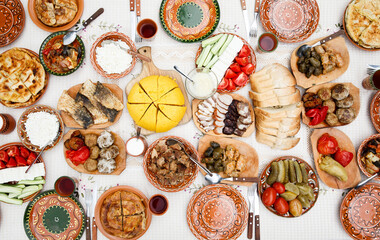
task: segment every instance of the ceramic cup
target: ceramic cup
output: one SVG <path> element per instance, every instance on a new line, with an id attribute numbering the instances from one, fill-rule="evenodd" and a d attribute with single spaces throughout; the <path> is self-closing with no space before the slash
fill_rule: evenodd
<path id="1" fill-rule="evenodd" d="M 370 75 L 363 80 L 362 83 L 363 88 L 367 89 L 368 90 L 376 90 L 376 91 L 380 90 L 380 70 L 376 70 L 372 75 Z"/>
<path id="2" fill-rule="evenodd" d="M 139 36 L 143 39 L 148 40 L 150 40 L 154 38 L 157 32 L 158 28 L 156 23 L 151 19 L 147 19 L 149 18 L 139 21 L 139 22 L 137 25 L 137 32 Z"/>
<path id="3" fill-rule="evenodd" d="M 149 208 L 152 213 L 153 214 L 158 216 L 163 215 L 167 212 L 169 205 L 168 199 L 163 195 L 159 194 L 155 194 L 157 195 L 153 195 L 149 200 Z"/>
<path id="4" fill-rule="evenodd" d="M 275 51 L 278 45 L 278 40 L 276 36 L 272 33 L 270 32 L 266 32 L 262 34 L 261 34 L 259 38 L 258 39 L 258 44 L 257 51 L 261 53 L 269 53 Z"/>
<path id="5" fill-rule="evenodd" d="M 135 136 L 127 140 L 126 145 L 126 150 L 127 154 L 134 157 L 138 157 L 144 155 L 147 149 L 148 149 L 148 145 L 146 139 L 142 136 L 140 135 L 139 137 Z"/>
<path id="6" fill-rule="evenodd" d="M 78 184 L 78 183 L 77 179 L 66 176 L 61 176 L 55 181 L 54 188 L 57 194 L 62 197 L 68 197 L 72 195 L 75 191 L 76 187 Z"/>

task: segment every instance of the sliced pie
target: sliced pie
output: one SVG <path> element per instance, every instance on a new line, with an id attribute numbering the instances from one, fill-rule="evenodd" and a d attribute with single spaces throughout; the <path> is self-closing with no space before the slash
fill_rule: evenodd
<path id="1" fill-rule="evenodd" d="M 373 21 L 369 27 L 363 31 L 359 39 L 359 42 L 363 44 L 365 46 L 371 48 L 380 48 L 380 22 L 374 21 Z"/>
<path id="2" fill-rule="evenodd" d="M 157 109 L 155 105 L 153 104 L 151 104 L 148 108 L 147 110 L 140 120 L 137 121 L 137 125 L 138 125 L 150 131 L 155 131 L 156 129 L 157 113 Z"/>
<path id="3" fill-rule="evenodd" d="M 165 94 L 178 87 L 178 85 L 176 81 L 166 76 L 159 76 L 158 79 L 158 99 L 165 95 Z"/>
<path id="4" fill-rule="evenodd" d="M 148 103 L 146 104 L 152 103 L 152 100 L 147 94 L 141 87 L 140 84 L 135 84 L 128 95 L 128 103 Z"/>
<path id="5" fill-rule="evenodd" d="M 178 122 L 173 121 L 171 120 L 160 111 L 158 111 L 157 115 L 156 132 L 165 132 L 173 128 L 178 125 Z"/>

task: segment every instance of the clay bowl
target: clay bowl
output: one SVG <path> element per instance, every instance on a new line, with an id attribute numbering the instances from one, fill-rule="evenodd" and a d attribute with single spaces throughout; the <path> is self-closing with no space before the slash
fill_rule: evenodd
<path id="1" fill-rule="evenodd" d="M 375 139 L 380 138 L 380 134 L 374 134 L 363 141 L 360 146 L 357 152 L 357 161 L 360 169 L 367 177 L 371 177 L 372 175 L 366 170 L 366 166 L 364 164 L 361 160 L 361 156 L 362 152 L 369 141 Z M 376 177 L 374 178 L 376 181 L 380 181 L 380 177 Z"/>
<path id="2" fill-rule="evenodd" d="M 35 10 L 35 6 L 36 0 L 29 0 L 28 3 L 28 11 L 30 16 L 32 20 L 37 26 L 43 30 L 50 32 L 66 31 L 67 30 L 73 27 L 80 19 L 82 15 L 84 8 L 84 0 L 77 0 L 77 4 L 78 10 L 74 18 L 70 22 L 66 24 L 61 26 L 55 27 L 48 26 L 41 22 L 38 18 Z"/>
<path id="3" fill-rule="evenodd" d="M 2 150 L 7 151 L 11 146 L 15 146 L 19 147 L 24 146 L 21 142 L 11 142 L 13 143 L 8 143 L 1 146 L 0 147 L 0 151 Z M 24 203 L 30 201 L 34 199 L 34 197 L 38 195 L 41 191 L 41 190 L 27 197 L 22 199 Z M 46 166 L 42 157 L 41 155 L 36 162 L 37 163 L 42 163 L 44 164 L 45 174 L 43 177 L 45 180 L 46 178 Z M 13 183 L 8 183 L 11 184 L 16 184 L 16 182 L 11 182 Z M 1 171 L 0 169 L 0 173 L 1 175 Z M 38 153 L 35 154 L 38 155 Z"/>
<path id="4" fill-rule="evenodd" d="M 94 214 L 96 224 L 98 228 L 103 235 L 109 239 L 114 240 L 125 240 L 125 238 L 122 238 L 114 236 L 108 233 L 104 228 L 100 220 L 100 214 L 102 205 L 106 197 L 107 197 L 111 194 L 117 191 L 125 191 L 130 192 L 135 194 L 142 199 L 143 203 L 145 207 L 146 225 L 145 230 L 141 231 L 137 236 L 133 238 L 128 238 L 131 240 L 135 240 L 143 236 L 148 229 L 151 223 L 152 218 L 152 214 L 149 209 L 149 201 L 147 197 L 139 190 L 135 188 L 129 186 L 123 185 L 124 186 L 119 186 L 113 187 L 104 192 L 99 198 L 96 204 Z"/>
<path id="5" fill-rule="evenodd" d="M 175 185 L 162 185 L 158 180 L 157 176 L 148 169 L 148 165 L 151 161 L 151 152 L 158 142 L 162 140 L 166 140 L 170 138 L 174 138 L 182 143 L 186 149 L 187 152 L 195 159 L 199 162 L 199 156 L 194 146 L 184 139 L 176 136 L 166 136 L 156 140 L 150 145 L 144 156 L 143 165 L 145 175 L 150 183 L 155 187 L 160 190 L 167 192 L 178 192 L 183 190 L 190 186 L 195 180 L 197 176 L 198 172 L 198 166 L 193 163 L 190 167 L 192 168 L 191 175 L 186 177 L 182 183 Z"/>
<path id="6" fill-rule="evenodd" d="M 373 125 L 377 131 L 378 132 L 380 132 L 380 91 L 378 91 L 373 97 L 373 98 L 370 105 L 370 114 L 371 120 Z"/>
<path id="7" fill-rule="evenodd" d="M 130 73 L 134 67 L 136 63 L 136 58 L 134 55 L 132 58 L 132 62 L 130 66 L 122 73 L 114 73 L 110 74 L 104 71 L 101 67 L 97 62 L 96 55 L 96 48 L 101 46 L 102 42 L 105 40 L 109 40 L 116 41 L 120 40 L 124 42 L 129 46 L 132 51 L 137 52 L 136 47 L 132 40 L 129 37 L 122 33 L 116 32 L 109 32 L 100 36 L 94 43 L 91 49 L 90 54 L 91 63 L 94 69 L 102 76 L 109 79 L 118 79 L 123 77 Z"/>

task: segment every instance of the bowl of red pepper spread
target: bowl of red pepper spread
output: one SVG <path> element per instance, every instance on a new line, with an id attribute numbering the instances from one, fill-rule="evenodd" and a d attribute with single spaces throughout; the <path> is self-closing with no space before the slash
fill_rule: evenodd
<path id="1" fill-rule="evenodd" d="M 61 76 L 65 76 L 70 74 L 76 71 L 80 66 L 83 62 L 85 55 L 85 50 L 84 43 L 78 35 L 72 44 L 67 45 L 63 45 L 63 36 L 68 32 L 64 31 L 60 31 L 62 32 L 57 32 L 50 35 L 44 40 L 40 48 L 39 55 L 40 60 L 46 71 L 54 75 Z"/>

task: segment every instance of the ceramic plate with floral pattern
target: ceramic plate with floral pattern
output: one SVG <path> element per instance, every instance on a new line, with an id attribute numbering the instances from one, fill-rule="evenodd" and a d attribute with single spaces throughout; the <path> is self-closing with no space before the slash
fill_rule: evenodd
<path id="1" fill-rule="evenodd" d="M 263 26 L 266 31 L 271 32 L 276 35 L 279 41 L 292 43 L 293 42 L 300 42 L 308 38 L 317 28 L 319 21 L 319 8 L 316 0 L 263 0 L 261 4 L 260 13 L 260 18 Z"/>
<path id="2" fill-rule="evenodd" d="M 199 41 L 209 36 L 216 28 L 220 19 L 220 9 L 217 0 L 163 0 L 160 9 L 160 20 L 164 29 L 170 36 L 178 41 L 185 42 L 194 42 Z"/>
<path id="3" fill-rule="evenodd" d="M 221 184 L 207 186 L 197 191 L 190 200 L 187 210 L 187 221 L 190 229 L 197 239 L 203 240 L 206 239 L 216 239 L 220 240 L 229 239 L 237 239 L 246 228 L 248 217 L 248 209 L 246 201 L 239 191 L 229 185 Z"/>
<path id="4" fill-rule="evenodd" d="M 0 47 L 8 45 L 18 38 L 23 30 L 25 23 L 25 12 L 22 3 L 18 0 L 0 0 Z"/>
<path id="5" fill-rule="evenodd" d="M 351 238 L 356 239 L 366 240 L 375 239 L 380 239 L 380 228 L 379 224 L 380 220 L 380 184 L 376 183 L 370 183 L 358 189 L 353 189 L 349 192 L 347 194 L 343 200 L 340 209 L 340 217 L 341 223 L 344 229 Z"/>
<path id="6" fill-rule="evenodd" d="M 79 240 L 83 234 L 85 226 L 85 212 L 79 201 L 74 197 L 60 197 L 53 189 L 42 193 L 35 197 L 33 201 L 29 203 L 25 211 L 24 218 L 24 229 L 29 239 L 37 240 L 38 239 L 71 239 Z"/>

